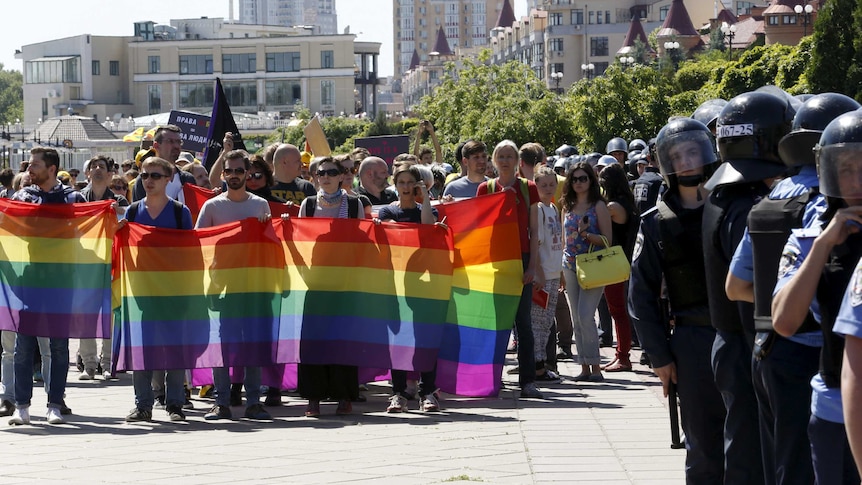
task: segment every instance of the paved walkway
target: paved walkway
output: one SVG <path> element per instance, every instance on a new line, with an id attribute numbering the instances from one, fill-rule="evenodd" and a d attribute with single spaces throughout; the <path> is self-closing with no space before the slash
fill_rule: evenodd
<path id="1" fill-rule="evenodd" d="M 322 405 L 322 419 L 303 418 L 304 404 L 297 396 L 284 397 L 284 406 L 270 409 L 275 421 L 260 423 L 244 420 L 205 422 L 202 415 L 212 402 L 194 398 L 196 409 L 188 412 L 188 422 L 171 424 L 163 410 L 155 410 L 153 423 L 127 424 L 123 418 L 134 405 L 130 374 L 122 374 L 119 381 L 78 381 L 75 367 L 70 368 L 66 401 L 74 412 L 67 425 L 51 426 L 44 421 L 45 393 L 36 388 L 31 409 L 32 426 L 8 426 L 8 418 L 0 418 L 0 454 L 4 462 L 1 483 L 25 483 L 182 483 L 229 484 L 244 483 L 402 483 L 420 484 L 462 482 L 514 484 L 568 483 L 585 484 L 684 484 L 684 450 L 671 450 L 667 408 L 657 381 L 649 369 L 635 364 L 635 372 L 607 374 L 605 383 L 577 383 L 570 380 L 580 369 L 569 361 L 559 363 L 564 382 L 542 387 L 546 400 L 517 400 L 517 391 L 508 386 L 494 399 L 475 399 L 444 396 L 442 412 L 426 415 L 414 410 L 405 414 L 385 414 L 389 388 L 382 383 L 369 385 L 368 402 L 355 404 L 353 416 L 335 417 L 333 404 Z M 601 349 L 607 360 L 613 349 Z M 235 416 L 242 415 L 242 408 L 232 408 Z M 504 376 L 510 385 L 514 376 Z"/>

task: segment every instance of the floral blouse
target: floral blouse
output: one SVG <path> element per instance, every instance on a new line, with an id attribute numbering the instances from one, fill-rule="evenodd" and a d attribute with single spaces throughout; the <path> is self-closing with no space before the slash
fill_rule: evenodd
<path id="1" fill-rule="evenodd" d="M 587 232 L 595 234 L 600 232 L 598 226 L 598 220 L 594 203 L 584 214 L 579 214 L 572 212 L 566 212 L 564 220 L 565 245 L 563 253 L 563 264 L 564 268 L 575 271 L 575 259 L 577 255 L 589 252 L 590 243 L 580 236 L 578 229 L 578 222 L 586 215 L 589 220 L 589 226 Z"/>

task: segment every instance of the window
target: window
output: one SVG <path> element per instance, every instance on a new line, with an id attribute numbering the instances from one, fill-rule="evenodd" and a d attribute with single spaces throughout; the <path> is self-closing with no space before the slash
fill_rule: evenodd
<path id="1" fill-rule="evenodd" d="M 783 24 L 786 25 L 795 25 L 797 22 L 797 16 L 795 15 L 784 15 L 783 18 Z"/>
<path id="2" fill-rule="evenodd" d="M 282 52 L 278 53 L 266 53 L 266 72 L 296 72 L 300 71 L 300 53 L 296 52 Z"/>
<path id="3" fill-rule="evenodd" d="M 605 22 L 606 24 L 610 24 L 611 22 L 611 12 L 609 11 L 605 11 Z"/>
<path id="4" fill-rule="evenodd" d="M 549 14 L 549 25 L 554 26 L 558 26 L 563 24 L 563 16 L 562 12 L 554 12 Z"/>
<path id="5" fill-rule="evenodd" d="M 239 54 L 223 54 L 222 59 L 222 73 L 252 73 L 256 72 L 256 54 L 252 53 L 241 53 Z"/>
<path id="6" fill-rule="evenodd" d="M 593 11 L 589 11 L 588 17 L 589 15 L 589 24 L 594 24 L 595 22 L 595 12 Z"/>
<path id="7" fill-rule="evenodd" d="M 754 6 L 754 2 L 740 1 L 736 1 L 736 16 L 751 14 L 751 10 Z"/>
<path id="8" fill-rule="evenodd" d="M 669 12 L 670 7 L 669 6 L 665 6 L 660 8 L 659 13 L 659 20 L 663 22 L 666 18 Z"/>
<path id="9" fill-rule="evenodd" d="M 571 25 L 583 25 L 584 21 L 584 14 L 582 9 L 571 10 Z"/>
<path id="10" fill-rule="evenodd" d="M 278 80 L 280 81 L 267 81 L 265 85 L 266 93 L 266 97 L 265 101 L 268 106 L 283 106 L 300 104 L 302 102 L 301 89 L 301 84 L 290 81 Z"/>
<path id="11" fill-rule="evenodd" d="M 28 84 L 51 83 L 76 83 L 81 82 L 80 61 L 80 57 L 75 56 L 73 57 L 62 57 L 55 60 L 29 61 L 25 63 L 24 76 L 24 82 Z"/>
<path id="12" fill-rule="evenodd" d="M 768 25 L 772 26 L 779 25 L 779 17 L 776 15 L 771 15 L 767 16 L 768 21 Z"/>
<path id="13" fill-rule="evenodd" d="M 161 112 L 161 85 L 148 85 L 148 108 L 149 114 L 155 114 Z"/>
<path id="14" fill-rule="evenodd" d="M 109 61 L 109 74 L 112 76 L 119 76 L 120 74 L 120 65 L 119 61 Z"/>
<path id="15" fill-rule="evenodd" d="M 48 99 L 46 98 L 42 98 L 42 119 L 46 119 L 48 115 Z"/>
<path id="16" fill-rule="evenodd" d="M 160 56 L 148 56 L 148 73 L 160 73 Z"/>
<path id="17" fill-rule="evenodd" d="M 334 51 L 330 50 L 322 50 L 321 53 L 321 68 L 330 69 L 334 68 Z"/>
<path id="18" fill-rule="evenodd" d="M 595 62 L 594 64 L 595 68 L 594 75 L 598 75 L 602 74 L 607 70 L 609 66 L 609 62 Z"/>
<path id="19" fill-rule="evenodd" d="M 212 107 L 214 99 L 214 91 L 212 82 L 207 82 L 203 83 L 183 83 L 179 85 L 179 102 L 180 108 L 203 107 Z"/>
<path id="20" fill-rule="evenodd" d="M 98 60 L 93 60 L 92 63 L 92 75 L 96 76 L 100 75 L 100 61 Z"/>
<path id="21" fill-rule="evenodd" d="M 553 52 L 562 52 L 564 49 L 564 43 L 562 38 L 555 38 L 550 40 L 550 43 L 549 50 Z"/>
<path id="22" fill-rule="evenodd" d="M 609 51 L 608 38 L 606 37 L 592 37 L 590 40 L 590 56 L 607 56 Z"/>
<path id="23" fill-rule="evenodd" d="M 213 74 L 213 61 L 211 53 L 210 55 L 180 55 L 180 60 L 179 62 L 181 75 L 196 74 Z"/>
<path id="24" fill-rule="evenodd" d="M 604 19 L 601 11 L 597 11 L 599 12 L 596 12 L 596 23 L 598 24 L 602 24 L 604 23 Z"/>
<path id="25" fill-rule="evenodd" d="M 320 82 L 321 90 L 321 105 L 334 105 L 334 82 L 330 80 L 323 80 Z"/>
<path id="26" fill-rule="evenodd" d="M 251 82 L 224 82 L 223 85 L 226 100 L 230 106 L 257 107 L 257 83 L 253 81 Z"/>

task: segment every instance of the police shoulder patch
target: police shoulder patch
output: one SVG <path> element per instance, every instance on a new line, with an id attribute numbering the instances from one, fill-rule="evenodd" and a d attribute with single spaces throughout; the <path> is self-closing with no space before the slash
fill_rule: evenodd
<path id="1" fill-rule="evenodd" d="M 790 270 L 796 266 L 801 253 L 800 248 L 790 243 L 788 243 L 785 247 L 782 254 L 778 270 L 778 279 L 783 278 Z"/>
<path id="2" fill-rule="evenodd" d="M 633 251 L 632 260 L 633 261 L 637 260 L 642 251 L 644 238 L 643 233 L 639 231 L 637 235 Z"/>

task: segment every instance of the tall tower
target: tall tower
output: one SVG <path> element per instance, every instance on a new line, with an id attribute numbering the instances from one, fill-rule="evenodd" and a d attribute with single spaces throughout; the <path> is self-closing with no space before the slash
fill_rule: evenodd
<path id="1" fill-rule="evenodd" d="M 447 40 L 452 51 L 456 53 L 480 49 L 488 45 L 489 33 L 494 27 L 504 3 L 511 0 L 393 0 L 393 10 L 394 74 L 397 79 L 408 70 L 415 51 L 423 62 L 433 50 L 438 30 L 443 28 Z"/>
<path id="2" fill-rule="evenodd" d="M 239 0 L 239 23 L 246 24 L 293 26 L 304 25 L 315 26 L 314 34 L 337 34 L 336 0 Z"/>

